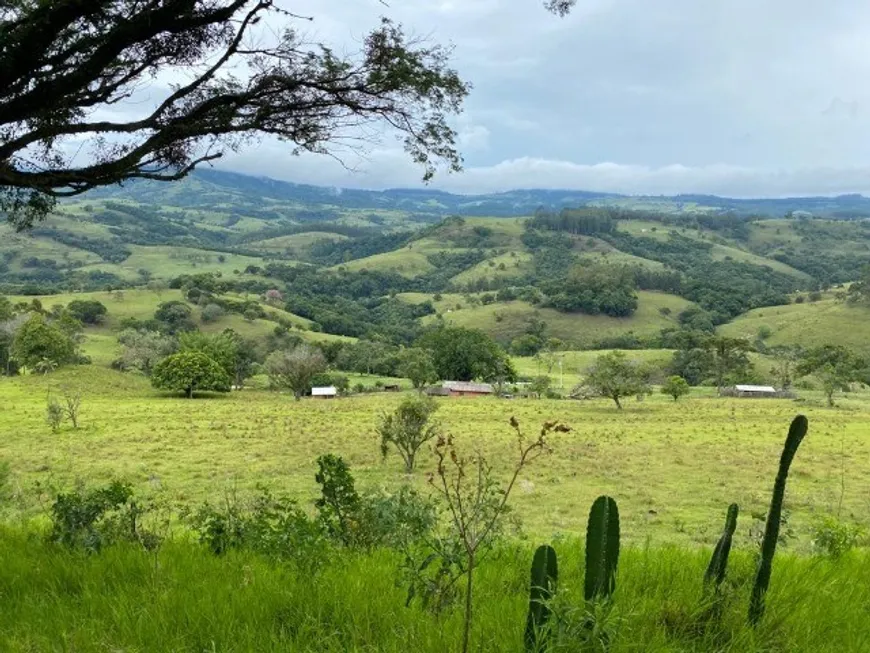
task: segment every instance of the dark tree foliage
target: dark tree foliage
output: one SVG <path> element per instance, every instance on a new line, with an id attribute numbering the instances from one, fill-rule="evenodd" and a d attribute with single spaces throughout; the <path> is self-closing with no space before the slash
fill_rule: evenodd
<path id="1" fill-rule="evenodd" d="M 576 235 L 584 234 L 586 235 L 606 233 L 611 233 L 615 228 L 615 222 L 607 210 L 595 208 L 589 208 L 571 209 L 565 208 L 557 213 L 542 209 L 538 210 L 528 224 L 528 228 L 564 232 Z"/>
<path id="2" fill-rule="evenodd" d="M 567 312 L 582 312 L 593 315 L 604 314 L 613 317 L 625 317 L 630 315 L 637 309 L 638 299 L 635 290 L 635 280 L 632 270 L 626 266 L 604 265 L 591 265 L 577 264 L 565 279 L 544 285 L 543 290 L 549 297 L 548 304 L 556 309 Z"/>
<path id="3" fill-rule="evenodd" d="M 67 305 L 67 310 L 77 319 L 84 324 L 90 325 L 94 325 L 102 323 L 108 313 L 106 306 L 97 300 L 74 300 Z"/>
<path id="4" fill-rule="evenodd" d="M 401 28 L 387 20 L 363 38 L 359 54 L 343 57 L 327 48 L 306 44 L 295 26 L 302 18 L 279 8 L 270 0 L 66 0 L 45 2 L 23 1 L 4 4 L 0 12 L 0 132 L 0 185 L 7 187 L 1 205 L 20 229 L 49 213 L 55 199 L 135 178 L 170 180 L 182 177 L 200 163 L 217 159 L 225 148 L 236 148 L 252 138 L 270 134 L 288 143 L 292 152 L 332 153 L 336 144 L 360 135 L 360 127 L 374 124 L 390 126 L 404 136 L 405 147 L 413 160 L 424 167 L 424 178 L 430 178 L 440 160 L 455 170 L 461 166 L 448 116 L 458 111 L 469 88 L 448 65 L 449 50 L 409 40 Z M 139 85 L 161 71 L 175 67 L 195 73 L 153 105 L 144 105 L 140 116 L 125 121 L 94 118 L 92 109 L 129 98 Z M 287 24 L 274 43 L 256 27 L 265 17 Z M 76 150 L 64 147 L 74 138 L 92 143 L 91 156 L 75 158 Z"/>
<path id="5" fill-rule="evenodd" d="M 394 250 L 403 246 L 412 237 L 412 232 L 401 231 L 387 234 L 375 234 L 347 240 L 323 240 L 312 244 L 308 251 L 308 256 L 312 261 L 329 266 Z"/>
<path id="6" fill-rule="evenodd" d="M 480 380 L 490 382 L 515 381 L 516 374 L 507 355 L 495 341 L 482 331 L 450 326 L 434 329 L 424 334 L 418 341 L 417 346 L 430 351 L 438 378 L 446 380 L 465 381 Z"/>

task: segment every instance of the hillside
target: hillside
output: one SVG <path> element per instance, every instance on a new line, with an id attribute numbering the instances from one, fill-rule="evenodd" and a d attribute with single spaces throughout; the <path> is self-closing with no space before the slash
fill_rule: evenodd
<path id="1" fill-rule="evenodd" d="M 0 226 L 0 294 L 34 296 L 124 290 L 130 298 L 150 284 L 162 288 L 175 279 L 212 275 L 229 294 L 258 298 L 269 288 L 279 288 L 287 298 L 288 322 L 302 327 L 307 338 L 387 336 L 392 342 L 407 343 L 420 329 L 440 321 L 483 329 L 506 346 L 533 328 L 577 348 L 614 345 L 655 346 L 661 330 L 678 328 L 684 310 L 701 311 L 722 333 L 754 337 L 761 325 L 772 329 L 771 344 L 833 340 L 860 346 L 862 317 L 855 308 L 828 301 L 788 305 L 797 294 L 854 280 L 870 259 L 870 220 L 838 220 L 785 216 L 792 200 L 726 201 L 719 198 L 631 198 L 590 193 L 528 190 L 474 197 L 424 190 L 361 191 L 304 186 L 205 169 L 176 184 L 141 182 L 100 190 L 61 205 L 57 213 L 25 235 Z M 630 270 L 636 305 L 621 307 L 575 307 L 582 290 L 565 286 L 570 272 L 577 269 L 599 270 L 605 277 L 619 269 Z M 804 199 L 797 210 L 845 217 L 843 206 L 861 210 L 863 198 Z M 229 314 L 221 325 L 252 336 L 269 333 L 275 322 Z M 111 304 L 118 317 L 153 312 L 158 302 L 155 297 Z M 95 344 L 108 337 L 111 325 L 89 335 Z M 766 215 L 749 215 L 747 206 Z M 560 211 L 544 207 L 577 206 Z"/>
<path id="2" fill-rule="evenodd" d="M 829 297 L 816 302 L 806 302 L 752 310 L 720 328 L 722 334 L 734 337 L 755 338 L 761 329 L 770 329 L 771 335 L 765 340 L 768 346 L 797 345 L 808 347 L 837 343 L 870 356 L 870 307 L 853 305 Z"/>

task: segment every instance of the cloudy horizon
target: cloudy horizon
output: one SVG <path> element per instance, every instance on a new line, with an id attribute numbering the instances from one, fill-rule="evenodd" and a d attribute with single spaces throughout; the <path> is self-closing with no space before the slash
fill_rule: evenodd
<path id="1" fill-rule="evenodd" d="M 456 124 L 465 165 L 463 174 L 439 174 L 430 187 L 460 193 L 494 192 L 518 188 L 555 188 L 638 194 L 706 193 L 739 197 L 870 193 L 870 90 L 862 82 L 870 76 L 870 5 L 851 0 L 825 5 L 807 0 L 711 0 L 701 3 L 684 0 L 662 0 L 654 5 L 640 0 L 583 0 L 566 19 L 546 13 L 540 0 L 407 0 L 387 6 L 377 0 L 334 0 L 327 11 L 315 0 L 285 0 L 284 7 L 315 19 L 305 26 L 306 36 L 344 51 L 353 51 L 383 13 L 430 41 L 455 45 L 453 64 L 474 87 Z M 317 156 L 292 157 L 287 147 L 271 141 L 226 157 L 220 168 L 302 183 L 373 189 L 420 186 L 421 171 L 408 161 L 399 144 L 387 140 L 361 157 L 351 153 L 341 163 Z"/>

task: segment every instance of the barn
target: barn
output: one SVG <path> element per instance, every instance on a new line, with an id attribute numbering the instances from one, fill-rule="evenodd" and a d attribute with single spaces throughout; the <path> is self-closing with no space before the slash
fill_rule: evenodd
<path id="1" fill-rule="evenodd" d="M 442 383 L 442 389 L 448 396 L 485 396 L 494 394 L 494 389 L 492 385 L 484 383 L 463 382 L 453 381 L 446 381 Z"/>
<path id="2" fill-rule="evenodd" d="M 745 398 L 776 398 L 778 395 L 776 389 L 770 386 L 746 385 L 738 385 L 740 384 L 734 386 L 734 396 Z"/>
<path id="3" fill-rule="evenodd" d="M 337 391 L 336 387 L 332 386 L 325 387 L 313 387 L 311 391 L 311 396 L 316 399 L 333 399 L 337 397 Z"/>

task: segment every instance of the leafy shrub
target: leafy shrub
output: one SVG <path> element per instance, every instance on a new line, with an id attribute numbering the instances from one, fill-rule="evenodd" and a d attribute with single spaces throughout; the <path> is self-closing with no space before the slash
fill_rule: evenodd
<path id="1" fill-rule="evenodd" d="M 59 430 L 65 416 L 63 407 L 57 400 L 50 396 L 47 401 L 46 410 L 46 421 L 54 434 Z"/>
<path id="2" fill-rule="evenodd" d="M 813 546 L 817 553 L 837 559 L 860 544 L 864 534 L 862 527 L 856 524 L 844 522 L 833 516 L 825 516 L 814 525 Z"/>
<path id="3" fill-rule="evenodd" d="M 233 497 L 229 497 L 222 507 L 205 504 L 192 514 L 186 516 L 186 521 L 197 534 L 201 543 L 205 545 L 216 555 L 222 555 L 232 549 L 247 549 L 280 559 L 291 560 L 306 568 L 317 568 L 328 559 L 328 543 L 319 524 L 308 517 L 297 505 L 295 501 L 287 497 L 275 497 L 263 489 L 247 507 Z"/>
<path id="4" fill-rule="evenodd" d="M 121 541 L 138 542 L 150 550 L 159 544 L 159 537 L 141 529 L 138 522 L 145 510 L 134 501 L 132 487 L 127 483 L 115 480 L 105 487 L 87 491 L 80 488 L 72 492 L 58 495 L 51 509 L 52 528 L 49 534 L 50 540 L 72 549 L 82 549 L 93 554 L 104 547 Z"/>
<path id="5" fill-rule="evenodd" d="M 201 315 L 201 319 L 203 323 L 211 323 L 215 322 L 225 315 L 224 309 L 220 306 L 213 303 L 208 303 L 203 309 Z"/>

